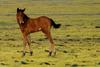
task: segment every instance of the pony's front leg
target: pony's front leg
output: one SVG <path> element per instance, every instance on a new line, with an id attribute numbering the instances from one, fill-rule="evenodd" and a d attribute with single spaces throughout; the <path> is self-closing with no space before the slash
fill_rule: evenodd
<path id="1" fill-rule="evenodd" d="M 23 52 L 22 57 L 24 57 L 26 53 L 26 49 L 27 43 L 27 37 L 25 36 L 23 36 Z"/>
<path id="2" fill-rule="evenodd" d="M 31 46 L 30 42 L 31 43 L 30 35 L 27 36 L 27 41 L 29 48 L 30 52 L 30 56 L 32 56 L 33 52 Z"/>

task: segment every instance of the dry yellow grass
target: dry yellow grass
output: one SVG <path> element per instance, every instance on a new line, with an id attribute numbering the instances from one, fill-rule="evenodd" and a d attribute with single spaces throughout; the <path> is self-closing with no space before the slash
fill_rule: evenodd
<path id="1" fill-rule="evenodd" d="M 25 0 L 1 0 L 0 3 L 0 67 L 99 67 L 100 65 L 100 28 L 96 28 L 96 26 L 100 26 L 100 2 L 99 0 L 76 0 L 78 1 L 72 0 L 50 0 L 52 1 L 47 0 L 41 1 L 39 0 L 35 1 L 29 0 L 31 1 Z M 34 51 L 34 56 L 29 56 L 28 52 L 27 54 L 23 59 L 21 56 L 21 51 L 23 47 L 21 32 L 20 31 L 18 25 L 16 21 L 16 9 L 17 7 L 24 8 L 26 8 L 26 14 L 31 17 L 37 17 L 43 15 L 50 17 L 55 20 L 56 23 L 60 23 L 62 24 L 61 28 L 56 30 L 55 29 L 51 29 L 53 38 L 56 44 L 57 55 L 54 57 L 48 57 L 48 53 L 44 51 L 48 49 L 50 44 L 49 43 L 45 38 L 45 36 L 40 32 L 31 34 L 32 43 L 33 53 Z M 32 42 L 35 41 L 35 43 Z"/>

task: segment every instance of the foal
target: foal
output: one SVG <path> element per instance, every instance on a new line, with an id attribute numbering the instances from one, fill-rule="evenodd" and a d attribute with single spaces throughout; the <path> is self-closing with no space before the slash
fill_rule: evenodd
<path id="1" fill-rule="evenodd" d="M 25 9 L 26 8 L 22 9 L 17 8 L 17 12 L 16 16 L 17 22 L 18 23 L 23 36 L 23 40 L 24 46 L 23 51 L 23 55 L 24 57 L 26 52 L 25 51 L 27 44 L 29 47 L 30 51 L 30 55 L 34 54 L 33 53 L 31 48 L 29 39 L 28 35 L 31 33 L 41 31 L 46 35 L 49 40 L 51 44 L 49 52 L 49 56 L 51 56 L 53 52 L 53 54 L 57 53 L 55 51 L 55 45 L 51 36 L 50 29 L 52 25 L 54 28 L 58 28 L 62 25 L 60 24 L 56 24 L 52 19 L 45 16 L 41 16 L 36 18 L 31 18 L 29 17 L 24 13 Z"/>

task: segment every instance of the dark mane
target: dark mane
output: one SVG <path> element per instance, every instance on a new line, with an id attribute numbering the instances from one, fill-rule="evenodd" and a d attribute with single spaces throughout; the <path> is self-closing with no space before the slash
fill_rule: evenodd
<path id="1" fill-rule="evenodd" d="M 24 16 L 23 19 L 24 22 L 27 22 L 29 18 L 26 14 L 23 13 Z"/>

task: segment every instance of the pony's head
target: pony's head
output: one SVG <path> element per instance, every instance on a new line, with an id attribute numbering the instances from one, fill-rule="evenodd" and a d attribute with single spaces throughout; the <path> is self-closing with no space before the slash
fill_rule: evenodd
<path id="1" fill-rule="evenodd" d="M 24 19 L 24 13 L 25 9 L 26 8 L 22 9 L 17 8 L 17 12 L 16 16 L 18 21 L 20 24 L 23 23 L 25 22 L 23 21 Z"/>

